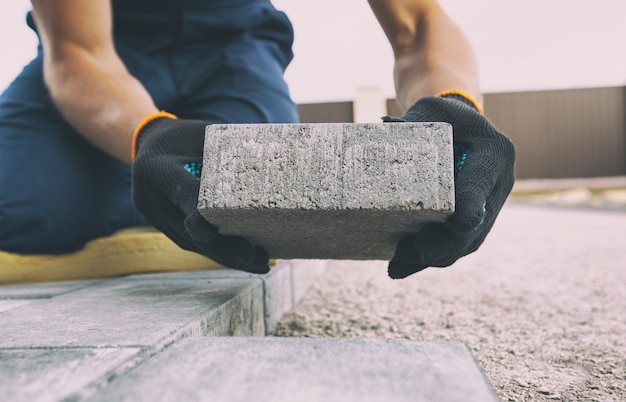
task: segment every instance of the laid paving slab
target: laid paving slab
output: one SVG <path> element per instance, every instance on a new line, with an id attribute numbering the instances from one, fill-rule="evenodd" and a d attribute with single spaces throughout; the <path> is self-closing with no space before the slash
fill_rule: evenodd
<path id="1" fill-rule="evenodd" d="M 407 234 L 417 232 L 425 222 L 445 220 L 454 210 L 454 187 L 451 125 L 444 123 L 405 123 L 361 124 L 334 123 L 316 124 L 211 125 L 207 127 L 198 211 L 225 234 L 241 235 L 267 248 L 271 257 L 287 259 L 389 259 L 393 256 L 397 242 Z"/>
<path id="2" fill-rule="evenodd" d="M 6 311 L 22 306 L 29 303 L 28 301 L 24 300 L 0 300 L 0 313 Z"/>
<path id="3" fill-rule="evenodd" d="M 273 270 L 264 277 L 264 297 L 266 308 L 264 318 L 264 322 L 268 332 L 272 331 L 285 313 L 287 313 L 294 306 L 291 268 L 290 264 L 287 269 L 279 270 Z M 282 291 L 277 291 L 279 289 Z"/>
<path id="4" fill-rule="evenodd" d="M 85 280 L 80 281 L 67 281 L 43 283 L 8 285 L 0 285 L 0 300 L 5 299 L 26 299 L 49 298 L 74 291 L 92 285 L 98 281 Z"/>
<path id="5" fill-rule="evenodd" d="M 261 280 L 249 278 L 212 280 L 210 284 L 205 281 L 190 276 L 184 279 L 174 280 L 156 277 L 139 281 L 120 279 L 107 281 L 50 299 L 34 299 L 28 304 L 1 313 L 0 347 L 99 347 L 138 346 L 148 347 L 158 350 L 184 336 L 193 335 L 263 335 L 263 290 Z"/>
<path id="6" fill-rule="evenodd" d="M 147 359 L 187 337 L 238 336 L 262 336 L 272 330 L 274 325 L 304 294 L 294 297 L 294 277 L 299 288 L 306 289 L 326 267 L 326 261 L 280 261 L 268 275 L 255 275 L 229 269 L 136 275 L 107 280 L 41 284 L 0 286 L 0 400 L 31 401 L 81 400 L 93 394 Z M 295 267 L 307 268 L 307 275 L 293 273 Z"/>
<path id="7" fill-rule="evenodd" d="M 292 267 L 291 273 L 292 277 L 292 283 L 293 305 L 294 306 L 302 299 L 316 278 L 322 274 L 326 269 L 328 265 L 328 262 L 323 260 L 291 260 L 290 263 Z"/>
<path id="8" fill-rule="evenodd" d="M 204 280 L 210 284 L 212 280 L 222 279 L 253 278 L 262 280 L 263 286 L 264 320 L 260 325 L 264 326 L 266 334 L 271 333 L 284 314 L 293 308 L 302 298 L 313 283 L 325 270 L 328 264 L 327 260 L 280 260 L 277 265 L 272 267 L 269 273 L 261 276 L 244 272 L 227 269 L 194 272 L 193 274 L 179 272 L 163 274 L 151 274 L 129 277 L 128 280 L 139 281 L 151 278 L 160 278 L 167 281 L 182 278 L 187 278 L 191 275 L 198 280 Z"/>
<path id="9" fill-rule="evenodd" d="M 2 324 L 0 328 L 0 347 L 61 347 L 144 346 L 158 348 L 185 335 L 263 335 L 272 331 L 279 319 L 303 297 L 306 290 L 325 269 L 327 261 L 303 261 L 282 261 L 267 275 L 255 275 L 229 269 L 137 275 L 102 281 L 81 281 L 41 284 L 0 286 L 0 309 Z"/>
<path id="10" fill-rule="evenodd" d="M 18 349 L 0 350 L 0 401 L 46 401 L 77 400 L 92 395 L 98 389 L 106 385 L 108 380 L 124 373 L 129 366 L 133 366 L 139 360 L 140 348 L 101 348 L 97 349 L 81 348 L 79 349 Z"/>
<path id="11" fill-rule="evenodd" d="M 347 402 L 392 401 L 452 401 L 481 402 L 498 401 L 468 348 L 460 342 L 392 340 L 285 338 L 188 338 L 167 349 L 134 369 L 89 400 L 98 401 L 124 400 L 141 401 L 197 400 L 208 401 L 343 401 Z"/>

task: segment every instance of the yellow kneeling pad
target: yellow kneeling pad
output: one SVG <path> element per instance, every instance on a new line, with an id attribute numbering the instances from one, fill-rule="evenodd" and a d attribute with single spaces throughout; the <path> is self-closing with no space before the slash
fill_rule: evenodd
<path id="1" fill-rule="evenodd" d="M 76 252 L 62 255 L 24 255 L 0 251 L 0 284 L 24 283 L 101 278 L 138 273 L 172 271 L 185 271 L 223 268 L 218 263 L 201 255 L 183 250 L 161 233 L 150 227 L 142 227 L 121 230 L 109 237 L 96 239 L 86 244 L 84 248 Z"/>

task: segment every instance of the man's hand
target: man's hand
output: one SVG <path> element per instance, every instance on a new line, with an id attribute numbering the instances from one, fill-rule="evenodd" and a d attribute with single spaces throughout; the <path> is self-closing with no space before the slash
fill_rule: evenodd
<path id="1" fill-rule="evenodd" d="M 206 221 L 197 210 L 205 131 L 206 126 L 211 123 L 193 120 L 178 120 L 171 117 L 155 117 L 141 127 L 135 135 L 136 141 L 135 145 L 136 157 L 132 166 L 132 194 L 134 205 L 150 222 L 182 248 L 202 254 L 228 267 L 254 273 L 267 273 L 269 269 L 267 251 L 242 238 L 218 234 L 218 229 Z"/>
<path id="2" fill-rule="evenodd" d="M 394 279 L 403 278 L 429 267 L 447 267 L 460 258 L 477 250 L 491 229 L 498 214 L 514 183 L 514 170 L 515 148 L 511 141 L 501 133 L 480 113 L 472 102 L 460 95 L 453 94 L 442 97 L 425 97 L 416 102 L 401 119 L 385 117 L 383 121 L 430 122 L 449 122 L 453 127 L 455 178 L 455 213 L 444 223 L 427 224 L 419 233 L 408 236 L 399 242 L 395 255 L 389 264 L 388 271 L 389 276 Z"/>

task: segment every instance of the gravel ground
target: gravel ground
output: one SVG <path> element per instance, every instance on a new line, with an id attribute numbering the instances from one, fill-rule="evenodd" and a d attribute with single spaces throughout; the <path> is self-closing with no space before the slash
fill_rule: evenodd
<path id="1" fill-rule="evenodd" d="M 528 199 L 521 201 L 514 199 L 505 206 L 491 234 L 480 250 L 445 269 L 428 269 L 403 280 L 393 281 L 386 276 L 386 263 L 335 261 L 311 289 L 302 302 L 279 323 L 274 336 L 440 339 L 462 340 L 471 347 L 501 400 L 510 401 L 626 401 L 626 213 L 617 211 L 586 209 L 528 205 Z"/>

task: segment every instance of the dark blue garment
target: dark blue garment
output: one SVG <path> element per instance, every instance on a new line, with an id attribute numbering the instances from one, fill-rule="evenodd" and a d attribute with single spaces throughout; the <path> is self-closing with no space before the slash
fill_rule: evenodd
<path id="1" fill-rule="evenodd" d="M 283 78 L 283 72 L 291 59 L 292 29 L 287 17 L 265 0 L 181 0 L 173 1 L 113 0 L 114 34 L 117 51 L 131 73 L 141 81 L 153 98 L 157 106 L 181 117 L 228 123 L 297 122 L 297 113 Z M 52 103 L 43 83 L 41 46 L 37 55 L 0 97 L 0 250 L 9 252 L 59 254 L 78 250 L 89 240 L 108 235 L 122 228 L 147 224 L 130 202 L 130 168 L 93 147 L 69 126 Z"/>

